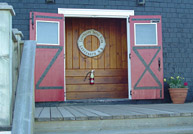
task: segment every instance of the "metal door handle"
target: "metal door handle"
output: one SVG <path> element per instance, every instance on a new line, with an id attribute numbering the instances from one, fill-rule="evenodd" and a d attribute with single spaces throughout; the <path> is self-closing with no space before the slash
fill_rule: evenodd
<path id="1" fill-rule="evenodd" d="M 161 68 L 161 61 L 159 57 L 158 59 L 158 69 L 160 72 Z"/>

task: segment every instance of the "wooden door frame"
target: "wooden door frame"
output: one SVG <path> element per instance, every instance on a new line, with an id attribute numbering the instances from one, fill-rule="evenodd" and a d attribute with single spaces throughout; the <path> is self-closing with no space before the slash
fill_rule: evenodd
<path id="1" fill-rule="evenodd" d="M 132 99 L 132 97 L 130 93 L 131 91 L 131 68 L 129 54 L 130 56 L 130 28 L 129 17 L 134 15 L 134 10 L 119 10 L 101 9 L 81 9 L 63 8 L 58 8 L 58 14 L 64 14 L 64 58 L 65 56 L 65 17 L 78 17 L 95 18 L 122 18 L 126 19 L 126 23 L 127 37 L 127 44 L 128 68 L 128 99 Z M 66 102 L 66 79 L 64 78 L 64 99 Z M 65 78 L 66 77 L 65 72 L 65 57 L 64 59 L 64 76 Z"/>

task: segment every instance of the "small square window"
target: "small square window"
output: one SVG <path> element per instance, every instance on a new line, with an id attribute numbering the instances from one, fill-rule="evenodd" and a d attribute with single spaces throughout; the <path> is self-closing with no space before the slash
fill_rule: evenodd
<path id="1" fill-rule="evenodd" d="M 37 30 L 36 39 L 38 44 L 53 45 L 59 45 L 59 23 L 57 22 L 40 21 L 39 21 L 37 21 Z"/>
<path id="2" fill-rule="evenodd" d="M 135 24 L 135 45 L 157 45 L 157 24 L 147 24 L 142 23 L 138 24 Z"/>

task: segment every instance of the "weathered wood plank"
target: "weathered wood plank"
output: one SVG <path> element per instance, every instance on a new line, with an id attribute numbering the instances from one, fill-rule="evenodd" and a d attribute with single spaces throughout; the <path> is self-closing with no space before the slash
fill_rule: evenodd
<path id="1" fill-rule="evenodd" d="M 102 105 L 98 105 L 100 106 L 91 106 L 92 109 L 106 113 L 112 116 L 114 120 L 115 119 L 121 119 L 135 117 L 135 115 L 146 116 L 147 118 L 146 114 L 134 112 L 135 111 L 130 111 L 132 110 L 126 107 L 124 106 L 126 105 L 114 105 L 113 107 L 109 105 L 104 105 L 106 106 Z"/>
<path id="2" fill-rule="evenodd" d="M 125 92 L 69 92 L 67 96 L 67 99 L 73 100 L 74 99 L 87 99 L 102 98 L 128 98 L 128 92 L 124 91 Z"/>
<path id="3" fill-rule="evenodd" d="M 108 21 L 104 21 L 104 27 L 105 31 L 104 36 L 106 42 L 106 46 L 104 51 L 105 59 L 105 67 L 106 69 L 110 68 L 110 56 L 109 47 L 110 39 L 110 35 L 109 30 L 110 32 L 110 26 Z"/>
<path id="4" fill-rule="evenodd" d="M 109 105 L 104 105 L 106 106 L 99 105 L 101 106 L 92 106 L 92 110 L 93 109 L 106 113 L 110 115 L 115 119 L 117 118 L 122 119 L 124 119 L 124 115 L 122 114 L 120 114 L 122 110 L 118 109 L 114 109 L 114 107 L 110 107 Z"/>
<path id="5" fill-rule="evenodd" d="M 98 37 L 92 36 L 92 51 L 96 50 L 97 48 L 98 50 L 99 43 L 98 39 L 96 38 Z M 93 69 L 98 68 L 98 56 L 91 58 L 92 60 L 92 67 Z"/>
<path id="6" fill-rule="evenodd" d="M 73 35 L 72 40 L 73 38 L 73 69 L 77 69 L 80 68 L 79 63 L 79 51 L 77 45 L 78 36 L 79 32 L 79 23 L 77 21 L 79 20 L 77 18 L 73 18 L 72 21 L 73 33 L 72 37 Z"/>
<path id="7" fill-rule="evenodd" d="M 116 56 L 117 60 L 116 67 L 118 68 L 122 68 L 122 49 L 121 34 L 121 26 L 120 22 L 116 21 L 116 29 L 115 27 L 116 33 Z"/>
<path id="8" fill-rule="evenodd" d="M 92 45 L 91 40 L 91 36 L 88 36 L 86 37 L 84 43 L 85 41 L 84 45 L 85 43 L 85 48 L 90 51 L 91 51 Z M 91 58 L 86 56 L 86 68 L 88 69 L 89 67 L 89 70 L 92 66 L 92 64 L 91 66 L 92 62 Z"/>
<path id="9" fill-rule="evenodd" d="M 50 107 L 44 107 L 38 119 L 36 120 L 41 121 L 50 121 Z"/>
<path id="10" fill-rule="evenodd" d="M 42 113 L 43 107 L 38 107 L 36 108 L 35 109 L 35 119 L 38 119 L 40 115 L 41 111 Z"/>
<path id="11" fill-rule="evenodd" d="M 78 85 L 80 86 L 74 85 L 67 85 L 67 92 L 91 92 L 91 91 L 94 92 L 112 92 L 117 91 L 121 92 L 129 90 L 128 89 L 128 84 L 95 84 L 95 86 L 88 84 L 86 85 Z"/>
<path id="12" fill-rule="evenodd" d="M 123 68 L 127 68 L 127 42 L 126 38 L 127 40 L 126 27 L 126 20 L 122 20 L 121 23 L 121 37 L 122 51 L 122 64 Z"/>
<path id="13" fill-rule="evenodd" d="M 95 77 L 95 84 L 111 84 L 109 83 L 116 84 L 127 84 L 128 82 L 127 77 Z M 68 85 L 72 84 L 70 85 L 75 84 L 89 84 L 90 80 L 88 79 L 84 81 L 85 77 L 67 77 L 66 80 L 66 84 Z"/>
<path id="14" fill-rule="evenodd" d="M 86 56 L 80 52 L 79 51 L 80 55 L 80 69 L 85 69 L 86 65 Z M 79 37 L 82 33 L 83 32 L 85 31 L 85 20 L 84 19 L 80 19 L 79 22 L 80 22 L 79 27 L 80 25 L 79 30 Z"/>
<path id="15" fill-rule="evenodd" d="M 131 111 L 136 112 L 136 114 L 139 113 L 146 115 L 148 116 L 146 117 L 157 117 L 158 114 L 170 114 L 168 112 L 151 109 L 143 108 L 136 107 L 132 107 Z M 148 114 L 151 113 L 153 114 Z"/>
<path id="16" fill-rule="evenodd" d="M 57 107 L 51 107 L 51 119 L 52 121 L 57 120 L 63 120 L 63 118 L 60 112 Z"/>
<path id="17" fill-rule="evenodd" d="M 66 46 L 66 69 L 72 69 L 72 60 L 73 62 L 72 58 L 73 59 L 72 55 L 73 57 L 72 52 L 72 38 L 73 40 L 72 35 L 72 20 L 68 18 L 66 20 L 66 27 L 65 25 L 66 29 L 66 44 L 65 42 Z"/>
<path id="18" fill-rule="evenodd" d="M 64 109 L 65 109 L 74 115 L 76 120 L 88 120 L 88 117 L 84 114 L 76 110 L 71 106 L 67 106 L 69 107 L 64 107 Z"/>
<path id="19" fill-rule="evenodd" d="M 96 51 L 94 50 L 98 49 L 99 43 L 99 41 L 96 36 L 92 36 L 92 51 Z M 92 68 L 97 68 L 98 66 L 98 61 L 97 57 L 98 56 L 92 58 Z M 98 30 L 98 19 L 92 19 L 92 25 L 94 26 L 92 26 L 94 30 Z"/>
<path id="20" fill-rule="evenodd" d="M 98 68 L 104 68 L 105 67 L 104 64 L 105 64 L 104 61 L 104 54 L 105 56 L 104 52 L 104 50 L 98 57 Z M 98 19 L 98 30 L 103 36 L 104 38 L 104 20 L 100 19 L 99 21 Z M 100 43 L 99 44 L 100 46 Z"/>
<path id="21" fill-rule="evenodd" d="M 128 75 L 127 72 L 129 70 L 125 69 L 95 69 L 95 75 L 96 77 L 109 76 L 107 77 L 114 76 L 126 76 Z M 66 70 L 66 74 L 67 78 L 69 76 L 86 76 L 86 74 L 91 70 L 89 69 L 85 69 L 83 70 Z"/>
<path id="22" fill-rule="evenodd" d="M 143 106 L 141 106 L 141 107 L 149 109 L 154 109 L 164 111 L 175 113 L 178 113 L 179 115 L 183 113 L 183 114 L 190 113 L 192 110 L 193 112 L 193 108 L 192 107 L 188 107 L 186 106 L 190 104 L 186 104 L 180 105 L 181 104 L 177 105 L 173 105 L 167 106 L 170 104 L 166 105 L 161 105 L 161 103 L 159 107 L 156 105 L 148 105 L 147 107 Z M 167 108 L 170 107 L 170 109 Z"/>
<path id="23" fill-rule="evenodd" d="M 80 107 L 83 109 L 90 112 L 94 113 L 100 117 L 100 119 L 112 119 L 112 116 L 103 112 L 99 111 L 89 107 Z"/>
<path id="24" fill-rule="evenodd" d="M 95 120 L 99 120 L 101 118 L 99 116 L 91 112 L 84 109 L 83 110 L 81 106 L 73 106 L 73 110 L 74 109 L 80 112 L 85 114 L 88 118 L 89 119 Z"/>
<path id="25" fill-rule="evenodd" d="M 75 120 L 75 116 L 65 109 L 63 108 L 65 107 L 58 107 L 58 109 L 62 115 L 62 116 L 64 119 L 65 120 Z"/>
<path id="26" fill-rule="evenodd" d="M 87 36 L 84 41 L 85 48 L 90 51 L 91 51 L 92 46 L 91 37 L 92 36 Z M 91 19 L 87 19 L 89 20 L 85 21 L 85 28 L 86 26 L 85 30 L 88 30 L 92 28 Z M 90 58 L 86 56 L 86 68 L 91 68 L 92 67 L 91 64 L 91 58 Z"/>
<path id="27" fill-rule="evenodd" d="M 117 62 L 116 55 L 116 33 L 115 35 L 116 31 L 115 26 L 115 21 L 114 18 L 110 24 L 110 28 L 111 26 L 110 31 L 110 68 L 116 68 L 116 60 Z"/>

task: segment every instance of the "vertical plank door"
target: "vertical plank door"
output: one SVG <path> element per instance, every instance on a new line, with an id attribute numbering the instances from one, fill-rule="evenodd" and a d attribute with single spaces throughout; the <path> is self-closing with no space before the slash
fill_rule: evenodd
<path id="1" fill-rule="evenodd" d="M 130 34 L 131 60 L 131 91 L 132 99 L 163 99 L 164 97 L 163 84 L 163 66 L 162 45 L 162 37 L 161 20 L 161 16 L 134 16 L 130 17 Z"/>
<path id="2" fill-rule="evenodd" d="M 30 15 L 30 40 L 36 40 L 37 42 L 36 52 L 35 67 L 35 101 L 37 102 L 58 101 L 64 101 L 64 48 L 63 50 L 64 44 L 64 19 L 63 15 L 49 13 L 31 12 Z"/>
<path id="3" fill-rule="evenodd" d="M 66 99 L 69 100 L 92 99 L 122 98 L 128 98 L 128 93 L 127 58 L 126 19 L 97 18 L 77 18 L 65 17 L 65 24 L 66 32 L 65 36 L 66 66 Z M 106 42 L 106 46 L 103 52 L 99 55 L 95 57 L 88 57 L 81 53 L 77 46 L 77 41 L 81 34 L 85 31 L 90 29 L 94 29 L 102 34 Z M 99 47 L 100 43 L 99 39 L 96 36 L 90 35 L 84 39 L 84 45 L 87 50 L 91 51 L 95 51 Z M 87 73 L 92 70 L 95 70 L 95 83 L 91 86 L 89 78 L 84 80 Z"/>

